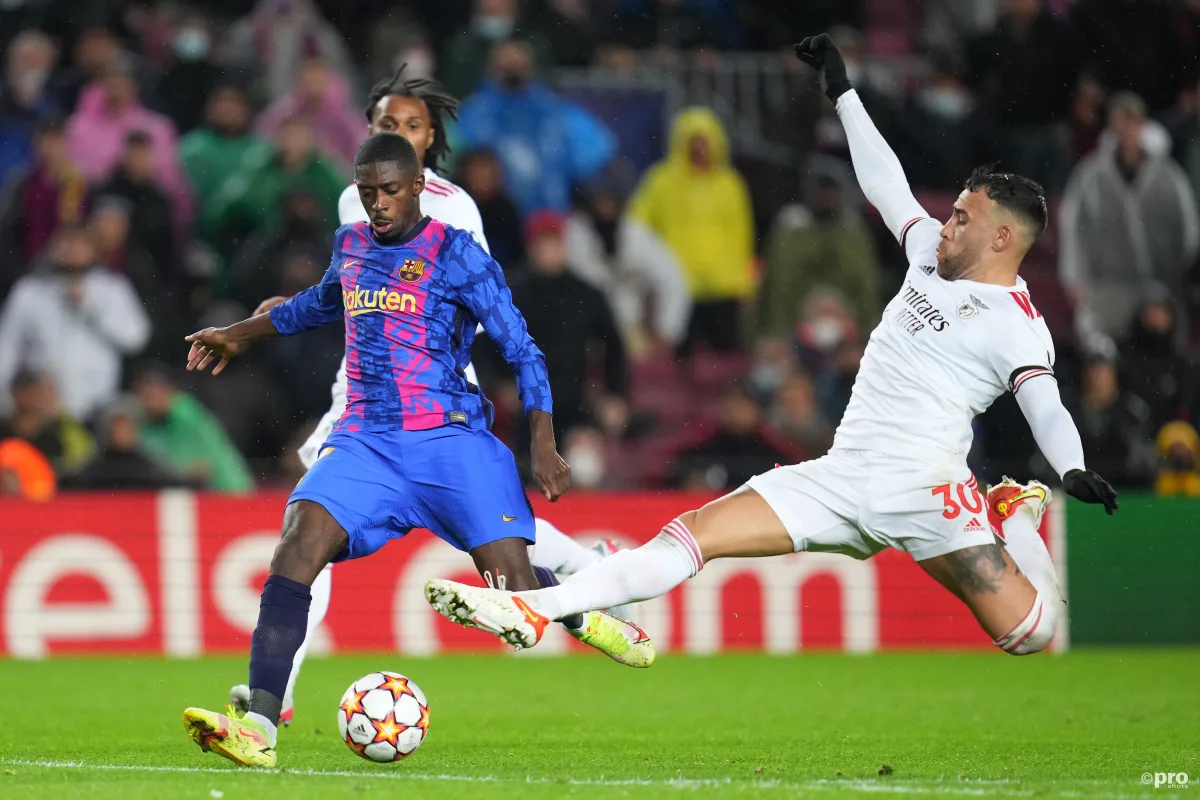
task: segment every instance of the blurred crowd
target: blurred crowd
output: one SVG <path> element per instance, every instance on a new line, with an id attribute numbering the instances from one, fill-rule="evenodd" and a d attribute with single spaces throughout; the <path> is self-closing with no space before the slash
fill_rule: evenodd
<path id="1" fill-rule="evenodd" d="M 843 51 L 850 77 L 931 214 L 944 216 L 970 168 L 993 160 L 1044 182 L 1053 223 L 1022 272 L 1056 336 L 1059 381 L 1093 467 L 1118 485 L 1200 497 L 1196 348 L 1200 335 L 1200 0 L 807 0 L 801 4 L 741 0 L 222 0 L 4 0 L 0 10 L 0 490 L 42 500 L 59 491 L 184 486 L 234 493 L 294 482 L 303 471 L 294 453 L 325 409 L 342 350 L 340 326 L 261 346 L 216 380 L 183 370 L 186 333 L 242 319 L 270 295 L 290 295 L 321 279 L 355 149 L 368 132 L 367 88 L 402 67 L 409 78 L 436 78 L 463 103 L 445 133 L 454 151 L 437 168 L 476 200 L 490 245 L 551 371 L 558 443 L 582 487 L 727 489 L 777 464 L 818 457 L 827 450 L 850 394 L 866 340 L 904 272 L 904 254 L 860 196 L 838 122 L 810 71 L 790 57 L 791 41 L 829 29 Z M 619 100 L 651 70 L 659 82 L 736 74 L 764 96 L 752 120 L 735 102 L 675 103 L 660 141 L 630 140 L 630 116 L 646 113 Z M 978 419 L 972 466 L 985 481 L 1007 474 L 1053 480 L 1011 397 Z M 528 441 L 512 376 L 484 336 L 474 355 L 483 388 L 497 405 L 497 432 L 522 456 Z M 560 77 L 583 74 L 618 98 L 597 109 L 571 93 Z"/>

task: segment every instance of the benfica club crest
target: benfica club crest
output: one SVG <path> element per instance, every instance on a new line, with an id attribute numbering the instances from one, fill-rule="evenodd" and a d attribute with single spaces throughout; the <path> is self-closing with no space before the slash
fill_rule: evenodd
<path id="1" fill-rule="evenodd" d="M 405 259 L 399 273 L 399 277 L 405 282 L 413 283 L 417 282 L 422 278 L 424 270 L 426 266 L 426 262 L 414 259 Z"/>

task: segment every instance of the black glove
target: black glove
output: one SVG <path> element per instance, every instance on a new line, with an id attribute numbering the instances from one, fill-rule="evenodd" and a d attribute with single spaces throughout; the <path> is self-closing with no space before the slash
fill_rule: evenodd
<path id="1" fill-rule="evenodd" d="M 1083 502 L 1093 504 L 1103 504 L 1107 513 L 1112 516 L 1113 511 L 1118 509 L 1117 493 L 1108 482 L 1092 470 L 1086 470 L 1074 469 L 1067 472 L 1062 479 L 1064 491 L 1069 495 Z"/>
<path id="2" fill-rule="evenodd" d="M 816 69 L 824 77 L 826 86 L 825 93 L 834 104 L 842 94 L 853 88 L 848 78 L 845 63 L 831 37 L 827 33 L 812 37 L 807 37 L 798 44 L 792 45 L 797 58 Z"/>

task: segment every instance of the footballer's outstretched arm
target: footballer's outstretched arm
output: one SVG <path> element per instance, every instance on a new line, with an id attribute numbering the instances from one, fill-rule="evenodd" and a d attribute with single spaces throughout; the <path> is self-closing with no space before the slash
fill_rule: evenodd
<path id="1" fill-rule="evenodd" d="M 551 501 L 557 500 L 570 486 L 570 469 L 557 452 L 552 421 L 552 398 L 544 356 L 529 334 L 525 320 L 514 304 L 500 265 L 475 242 L 464 238 L 454 245 L 454 254 L 465 271 L 459 288 L 464 302 L 496 345 L 513 370 L 524 410 L 529 420 L 532 437 L 532 471 L 544 495 Z"/>
<path id="2" fill-rule="evenodd" d="M 184 338 L 191 345 L 186 369 L 203 371 L 214 361 L 218 362 L 212 371 L 213 376 L 219 374 L 233 357 L 244 351 L 252 343 L 279 336 L 290 335 L 331 323 L 343 314 L 343 303 L 337 263 L 331 265 L 320 283 L 273 307 L 235 324 L 220 328 L 209 327 Z"/>
<path id="3" fill-rule="evenodd" d="M 1041 451 L 1051 466 L 1062 479 L 1064 492 L 1084 502 L 1102 504 L 1110 515 L 1117 507 L 1117 494 L 1103 478 L 1085 467 L 1084 454 L 1081 439 L 1072 417 L 1062 404 L 1057 383 L 1047 369 L 1031 369 L 1023 377 L 1015 376 L 1013 383 L 1015 396 Z"/>
<path id="4" fill-rule="evenodd" d="M 878 209 L 888 228 L 897 239 L 903 243 L 906 230 L 909 225 L 929 215 L 914 197 L 900 162 L 874 124 L 849 80 L 842 56 L 828 34 L 807 38 L 793 47 L 797 57 L 819 71 L 825 79 L 826 94 L 834 105 L 845 129 L 854 170 L 866 199 Z"/>

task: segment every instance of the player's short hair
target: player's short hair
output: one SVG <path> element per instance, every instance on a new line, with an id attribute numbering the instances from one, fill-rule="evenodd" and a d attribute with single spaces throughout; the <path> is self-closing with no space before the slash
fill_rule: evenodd
<path id="1" fill-rule="evenodd" d="M 393 95 L 418 99 L 425 103 L 434 129 L 434 140 L 425 155 L 426 166 L 436 170 L 441 156 L 449 154 L 451 149 L 446 135 L 445 117 L 457 120 L 459 100 L 447 92 L 439 81 L 426 78 L 405 79 L 404 74 L 407 64 L 402 64 L 391 78 L 385 78 L 374 85 L 370 92 L 365 112 L 368 122 L 373 124 L 376 105 L 384 98 Z"/>
<path id="2" fill-rule="evenodd" d="M 1030 228 L 1033 239 L 1037 238 L 1047 227 L 1048 211 L 1044 191 L 1041 185 L 1031 179 L 1015 174 L 996 171 L 994 164 L 977 167 L 965 182 L 965 190 L 973 192 L 985 192 L 989 199 L 1016 217 Z"/>
<path id="3" fill-rule="evenodd" d="M 394 132 L 383 132 L 369 136 L 359 147 L 354 160 L 355 168 L 370 164 L 386 162 L 396 162 L 405 174 L 415 176 L 420 170 L 414 146 L 404 137 Z"/>

